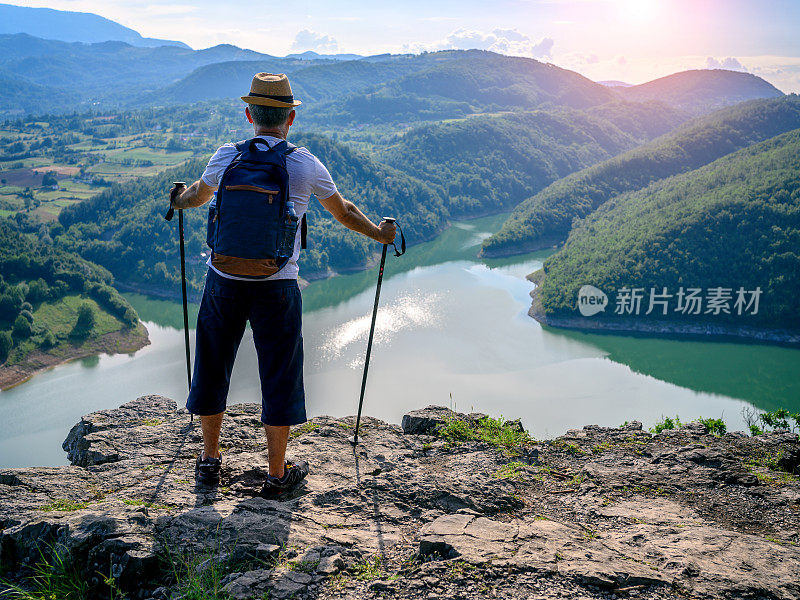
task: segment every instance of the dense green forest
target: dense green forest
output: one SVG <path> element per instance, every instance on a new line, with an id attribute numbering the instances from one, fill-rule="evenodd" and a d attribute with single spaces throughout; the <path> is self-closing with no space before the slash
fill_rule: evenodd
<path id="1" fill-rule="evenodd" d="M 515 254 L 561 242 L 567 237 L 574 219 L 584 217 L 611 198 L 624 192 L 639 189 L 656 180 L 697 168 L 734 151 L 790 130 L 800 127 L 800 96 L 790 95 L 781 98 L 746 102 L 691 121 L 673 132 L 629 152 L 563 178 L 518 205 L 501 230 L 484 242 L 484 253 L 489 256 Z"/>
<path id="2" fill-rule="evenodd" d="M 624 287 L 675 293 L 681 288 L 724 288 L 732 291 L 731 313 L 686 315 L 672 310 L 664 317 L 660 306 L 653 317 L 692 321 L 710 321 L 784 328 L 800 328 L 797 300 L 800 295 L 800 130 L 791 131 L 722 158 L 695 171 L 664 179 L 640 190 L 617 196 L 575 226 L 564 248 L 546 260 L 539 297 L 546 314 L 576 316 L 576 298 L 579 287 L 589 284 L 608 292 L 611 306 L 615 306 L 614 292 Z M 739 315 L 732 305 L 739 287 L 747 291 L 761 289 L 759 312 Z M 602 316 L 613 319 L 615 312 L 609 308 Z"/>
<path id="3" fill-rule="evenodd" d="M 443 191 L 452 216 L 466 216 L 508 210 L 530 195 L 570 173 L 636 146 L 649 138 L 642 125 L 648 121 L 654 130 L 670 130 L 684 120 L 682 114 L 664 110 L 654 104 L 638 110 L 624 119 L 618 117 L 629 110 L 627 104 L 615 103 L 607 106 L 602 117 L 587 115 L 585 111 L 565 109 L 546 111 L 536 111 L 477 117 L 417 126 L 374 149 L 384 162 L 439 186 Z"/>
<path id="4" fill-rule="evenodd" d="M 13 362 L 21 361 L 31 350 L 56 351 L 64 344 L 82 342 L 92 336 L 124 327 L 133 328 L 139 322 L 136 312 L 112 285 L 114 279 L 107 270 L 59 247 L 51 236 L 59 234 L 61 226 L 49 228 L 45 225 L 32 223 L 21 217 L 15 220 L 0 220 L 0 286 L 0 364 L 9 359 Z"/>

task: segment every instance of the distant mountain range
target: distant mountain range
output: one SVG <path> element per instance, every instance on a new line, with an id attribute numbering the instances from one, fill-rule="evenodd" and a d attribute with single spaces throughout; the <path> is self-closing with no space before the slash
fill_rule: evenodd
<path id="1" fill-rule="evenodd" d="M 292 70 L 291 64 L 307 66 L 315 62 L 296 59 L 277 59 L 271 56 L 225 44 L 201 50 L 177 46 L 137 47 L 121 41 L 108 41 L 91 44 L 42 39 L 25 34 L 0 35 L 0 81 L 13 82 L 13 88 L 4 86 L 0 99 L 0 113 L 14 111 L 18 113 L 47 112 L 67 112 L 86 109 L 98 103 L 107 107 L 132 105 L 153 91 L 167 87 L 201 66 L 218 63 L 258 60 L 262 71 L 272 67 Z"/>
<path id="2" fill-rule="evenodd" d="M 142 37 L 138 32 L 96 14 L 56 10 L 47 8 L 35 8 L 4 4 L 0 4 L 0 34 L 26 33 L 33 36 L 54 40 L 91 43 L 110 41 L 121 41 L 137 47 L 154 47 L 166 45 L 190 48 L 185 44 L 178 41 Z"/>
<path id="3" fill-rule="evenodd" d="M 506 111 L 567 108 L 602 111 L 603 105 L 624 101 L 638 103 L 655 101 L 689 116 L 700 115 L 747 99 L 776 97 L 783 94 L 767 82 L 751 74 L 721 70 L 687 71 L 635 86 L 616 81 L 596 83 L 575 72 L 528 58 L 506 56 L 481 50 L 454 50 L 420 54 L 362 56 L 354 54 L 321 54 L 311 51 L 279 57 L 224 44 L 197 51 L 179 42 L 149 39 L 126 27 L 98 15 L 5 5 L 0 5 L 0 117 L 46 112 L 59 113 L 93 109 L 134 108 L 234 99 L 247 90 L 254 72 L 265 71 L 290 73 L 295 94 L 304 100 L 304 124 L 336 126 L 364 123 L 408 123 Z"/>
<path id="4" fill-rule="evenodd" d="M 713 70 L 691 70 L 673 74 L 640 85 L 618 88 L 618 92 L 627 99 L 633 101 L 658 100 L 697 115 L 709 112 L 740 102 L 761 98 L 781 97 L 782 92 L 760 77 L 749 73 L 718 69 Z"/>
<path id="5" fill-rule="evenodd" d="M 294 58 L 304 60 L 317 60 L 321 59 L 336 60 L 341 60 L 345 61 L 354 60 L 365 58 L 363 55 L 353 54 L 320 54 L 311 50 L 300 53 L 287 54 L 286 58 Z"/>

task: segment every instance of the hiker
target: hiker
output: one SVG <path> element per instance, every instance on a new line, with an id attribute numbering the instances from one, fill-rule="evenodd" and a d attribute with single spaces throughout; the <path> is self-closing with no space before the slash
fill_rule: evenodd
<path id="1" fill-rule="evenodd" d="M 266 497 L 279 497 L 298 485 L 308 474 L 308 464 L 303 461 L 286 462 L 285 453 L 291 426 L 306 422 L 301 321 L 301 294 L 297 283 L 299 251 L 305 244 L 305 215 L 311 194 L 344 226 L 383 244 L 393 243 L 396 227 L 386 220 L 375 226 L 355 205 L 342 197 L 325 166 L 308 149 L 291 145 L 286 140 L 300 101 L 294 99 L 288 78 L 283 74 L 258 73 L 254 76 L 249 95 L 240 98 L 247 104 L 245 115 L 254 128 L 254 139 L 222 145 L 213 155 L 200 179 L 188 187 L 179 185 L 173 192 L 172 206 L 180 209 L 202 206 L 215 198 L 209 208 L 209 244 L 213 246 L 196 326 L 196 352 L 192 383 L 186 405 L 189 412 L 200 416 L 204 447 L 196 462 L 196 483 L 210 487 L 218 484 L 222 458 L 218 444 L 235 355 L 249 319 L 257 352 L 262 396 L 262 415 L 267 444 L 269 469 L 262 493 Z M 278 241 L 277 258 L 253 257 L 265 239 Z M 286 206 L 286 214 L 277 222 L 270 211 L 277 206 Z"/>

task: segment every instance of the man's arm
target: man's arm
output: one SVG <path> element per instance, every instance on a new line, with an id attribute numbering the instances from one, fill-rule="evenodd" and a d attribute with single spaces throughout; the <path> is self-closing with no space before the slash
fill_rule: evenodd
<path id="1" fill-rule="evenodd" d="M 351 202 L 344 199 L 338 191 L 331 196 L 320 200 L 321 205 L 332 214 L 334 218 L 348 228 L 373 239 L 383 244 L 394 242 L 396 227 L 394 223 L 382 221 L 378 227 L 373 223 Z"/>
<path id="2" fill-rule="evenodd" d="M 216 189 L 208 185 L 200 179 L 187 188 L 183 186 L 177 190 L 175 196 L 172 200 L 172 204 L 175 208 L 182 209 L 202 206 L 211 200 Z"/>

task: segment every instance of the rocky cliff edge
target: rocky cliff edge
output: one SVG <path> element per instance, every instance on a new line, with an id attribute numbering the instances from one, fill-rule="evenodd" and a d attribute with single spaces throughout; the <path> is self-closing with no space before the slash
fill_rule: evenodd
<path id="1" fill-rule="evenodd" d="M 257 405 L 230 406 L 221 435 L 224 455 L 221 486 L 215 491 L 194 489 L 193 463 L 200 446 L 200 425 L 168 398 L 148 395 L 115 409 L 89 414 L 72 429 L 64 443 L 72 467 L 0 469 L 0 576 L 6 584 L 34 585 L 31 572 L 44 561 L 57 565 L 57 554 L 86 588 L 87 597 L 146 599 L 191 598 L 572 598 L 800 598 L 800 449 L 797 435 L 786 432 L 753 437 L 737 433 L 714 437 L 699 423 L 651 436 L 636 422 L 618 428 L 584 427 L 547 442 L 528 439 L 518 422 L 510 422 L 487 435 L 480 415 L 463 415 L 435 406 L 405 415 L 402 427 L 369 418 L 363 420 L 362 443 L 354 450 L 349 441 L 355 419 L 320 417 L 293 429 L 288 454 L 310 461 L 312 474 L 292 498 L 278 502 L 257 496 L 267 468 Z"/>

